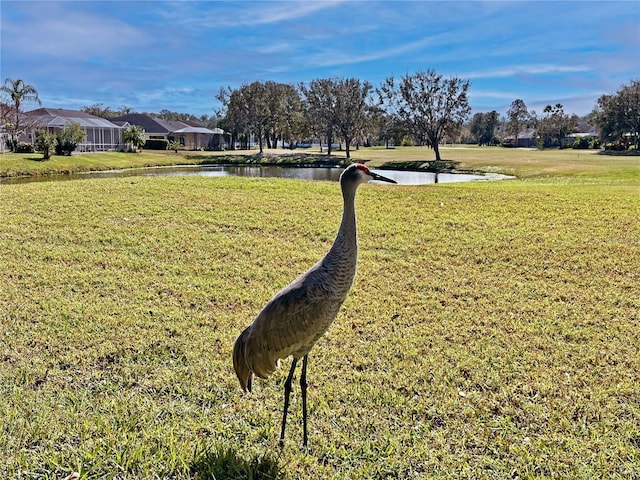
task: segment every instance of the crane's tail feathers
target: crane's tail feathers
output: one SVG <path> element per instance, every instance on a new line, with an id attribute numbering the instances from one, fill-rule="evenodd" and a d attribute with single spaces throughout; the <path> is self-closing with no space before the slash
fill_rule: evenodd
<path id="1" fill-rule="evenodd" d="M 239 335 L 235 342 L 233 352 L 233 365 L 241 387 L 245 392 L 247 391 L 251 392 L 253 374 L 246 361 L 245 354 L 246 342 L 248 334 L 248 327 Z"/>

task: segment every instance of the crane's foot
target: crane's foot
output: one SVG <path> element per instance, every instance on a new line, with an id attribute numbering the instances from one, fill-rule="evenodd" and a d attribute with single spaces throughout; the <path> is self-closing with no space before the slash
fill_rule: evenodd
<path id="1" fill-rule="evenodd" d="M 309 447 L 307 441 L 305 440 L 302 445 L 302 451 L 307 452 L 309 451 Z M 284 439 L 281 438 L 278 443 L 278 447 L 281 449 L 283 449 L 285 445 L 285 443 Z"/>

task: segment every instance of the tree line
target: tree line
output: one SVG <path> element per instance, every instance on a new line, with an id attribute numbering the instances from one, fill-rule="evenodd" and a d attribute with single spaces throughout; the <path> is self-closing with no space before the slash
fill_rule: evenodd
<path id="1" fill-rule="evenodd" d="M 278 144 L 294 146 L 300 140 L 316 140 L 327 145 L 327 154 L 331 154 L 333 143 L 344 144 L 348 159 L 352 144 L 413 144 L 429 146 L 435 151 L 436 161 L 440 161 L 439 145 L 444 141 L 488 145 L 518 146 L 518 136 L 530 130 L 537 148 L 572 146 L 576 148 L 600 147 L 601 142 L 616 150 L 640 149 L 640 80 L 634 80 L 624 85 L 614 94 L 604 95 L 599 98 L 593 111 L 581 120 L 598 128 L 598 137 L 580 138 L 572 145 L 565 144 L 568 135 L 577 131 L 579 117 L 565 112 L 562 104 L 546 105 L 540 115 L 528 108 L 522 99 L 515 99 L 502 119 L 496 111 L 476 113 L 469 121 L 471 109 L 468 102 L 469 81 L 455 77 L 445 78 L 431 69 L 395 78 L 390 76 L 378 88 L 354 78 L 336 78 L 318 79 L 296 86 L 271 82 L 254 82 L 235 89 L 222 89 L 216 97 L 224 107 L 219 113 L 221 127 L 232 134 L 233 142 L 237 141 L 246 146 L 253 137 L 261 152 L 265 148 L 275 148 Z"/>
<path id="2" fill-rule="evenodd" d="M 563 145 L 567 135 L 576 131 L 579 119 L 575 114 L 565 114 L 563 104 L 548 105 L 544 108 L 542 117 L 538 116 L 534 110 L 529 110 L 522 99 L 517 99 L 511 103 L 505 118 L 500 119 L 496 111 L 485 113 L 476 113 L 469 124 L 469 132 L 472 139 L 479 145 L 495 145 L 500 144 L 504 146 L 515 147 L 519 146 L 518 139 L 523 132 L 530 131 L 538 148 L 542 149 L 548 147 Z"/>
<path id="3" fill-rule="evenodd" d="M 213 115 L 196 116 L 164 110 L 154 115 L 167 120 L 195 121 L 209 127 L 220 127 L 230 134 L 232 146 L 248 147 L 255 142 L 261 154 L 267 148 L 275 148 L 279 145 L 293 148 L 303 142 L 318 141 L 330 156 L 335 145 L 344 146 L 348 159 L 352 148 L 371 144 L 426 145 L 434 150 L 437 162 L 440 158 L 439 145 L 445 142 L 472 141 L 480 145 L 505 144 L 507 137 L 515 147 L 521 132 L 532 129 L 539 148 L 561 145 L 568 134 L 575 131 L 579 117 L 565 113 L 562 104 L 547 105 L 540 116 L 528 109 L 523 100 L 517 99 L 510 106 L 503 119 L 496 111 L 476 113 L 472 118 L 468 95 L 470 81 L 454 77 L 446 78 L 430 69 L 396 78 L 391 76 L 375 88 L 369 82 L 354 78 L 325 78 L 295 85 L 269 81 L 244 84 L 237 88 L 222 88 L 216 96 L 222 108 Z M 613 94 L 601 95 L 594 109 L 584 120 L 598 127 L 600 141 L 620 149 L 640 148 L 640 80 L 633 80 Z M 8 137 L 11 148 L 17 147 L 17 138 L 24 130 L 21 120 L 25 104 L 40 101 L 34 87 L 19 80 L 7 78 L 2 87 L 2 126 Z M 126 107 L 116 110 L 96 104 L 83 107 L 83 111 L 105 118 L 113 118 L 133 111 Z"/>
<path id="4" fill-rule="evenodd" d="M 438 146 L 447 135 L 455 135 L 469 114 L 468 93 L 470 82 L 455 78 L 446 79 L 431 69 L 398 78 L 390 77 L 378 88 L 356 78 L 334 78 L 316 79 L 296 86 L 268 81 L 246 84 L 236 89 L 221 89 L 217 97 L 222 105 L 220 127 L 231 134 L 232 142 L 246 145 L 253 138 L 262 154 L 264 148 L 274 148 L 280 141 L 282 146 L 295 146 L 298 142 L 315 140 L 327 145 L 327 154 L 331 155 L 333 144 L 343 145 L 348 159 L 353 145 L 370 145 L 376 141 L 400 143 L 404 137 L 412 136 L 418 144 L 433 147 L 438 161 L 440 157 Z"/>

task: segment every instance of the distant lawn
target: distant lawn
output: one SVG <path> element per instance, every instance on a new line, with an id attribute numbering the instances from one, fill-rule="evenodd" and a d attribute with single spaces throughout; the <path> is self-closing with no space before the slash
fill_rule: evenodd
<path id="1" fill-rule="evenodd" d="M 71 173 L 87 171 L 96 171 L 129 168 L 134 168 L 185 163 L 196 163 L 172 152 L 160 151 L 144 151 L 140 153 L 132 153 L 112 152 L 76 154 L 69 156 L 54 156 L 49 160 L 43 160 L 41 154 L 28 154 L 0 153 L 0 177 L 18 176 L 49 175 L 63 173 Z"/>
<path id="2" fill-rule="evenodd" d="M 517 478 L 640 479 L 640 164 L 633 158 L 597 156 L 572 150 L 443 149 L 443 155 L 465 167 L 515 174 L 522 179 L 496 182 L 418 186 L 362 185 L 357 197 L 360 243 L 358 273 L 354 287 L 334 324 L 311 352 L 309 366 L 309 451 L 302 451 L 299 389 L 295 384 L 284 451 L 277 447 L 287 361 L 268 381 L 258 380 L 251 396 L 241 391 L 231 366 L 232 341 L 276 291 L 312 264 L 330 247 L 342 212 L 337 183 L 257 178 L 211 177 L 137 177 L 0 185 L 0 479 L 59 479 L 76 470 L 89 479 L 317 478 Z M 92 154 L 43 162 L 0 154 L 0 171 L 62 171 L 76 166 L 122 168 L 176 159 L 146 152 L 142 154 Z M 370 165 L 434 158 L 430 149 L 388 149 L 354 150 L 354 158 L 370 160 Z"/>
<path id="3" fill-rule="evenodd" d="M 619 156 L 599 155 L 593 150 L 553 149 L 539 150 L 535 149 L 462 146 L 444 146 L 440 148 L 443 159 L 459 162 L 458 168 L 486 172 L 493 172 L 516 176 L 520 178 L 565 178 L 582 179 L 588 181 L 596 177 L 601 180 L 640 182 L 640 156 Z M 371 160 L 371 165 L 393 164 L 393 162 L 428 161 L 434 158 L 432 150 L 422 147 L 401 147 L 394 149 L 386 149 L 382 147 L 376 147 L 369 149 L 361 149 L 353 152 L 353 157 Z"/>

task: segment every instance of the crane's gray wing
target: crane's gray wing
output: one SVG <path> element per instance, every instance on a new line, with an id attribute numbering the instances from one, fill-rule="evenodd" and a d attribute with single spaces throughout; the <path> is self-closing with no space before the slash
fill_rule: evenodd
<path id="1" fill-rule="evenodd" d="M 252 371 L 264 379 L 277 368 L 278 361 L 291 355 L 302 357 L 324 333 L 335 317 L 346 296 L 332 291 L 327 282 L 322 281 L 321 276 L 317 275 L 298 279 L 282 290 L 266 305 L 253 322 L 246 340 L 246 360 Z"/>

